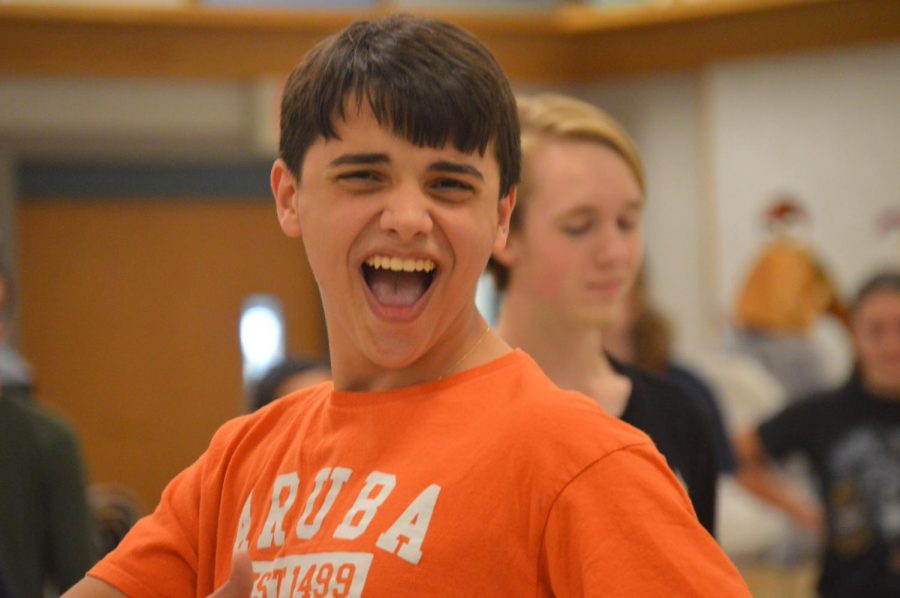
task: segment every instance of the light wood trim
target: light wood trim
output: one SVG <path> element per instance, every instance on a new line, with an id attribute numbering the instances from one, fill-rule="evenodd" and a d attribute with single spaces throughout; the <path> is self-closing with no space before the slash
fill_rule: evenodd
<path id="1" fill-rule="evenodd" d="M 780 0 L 739 0 L 712 4 L 677 5 L 667 8 L 646 8 L 640 11 L 626 10 L 601 20 L 596 11 L 572 10 L 566 12 L 567 27 L 581 34 L 573 36 L 572 46 L 582 59 L 575 74 L 576 81 L 653 72 L 695 69 L 715 61 L 823 49 L 845 45 L 879 42 L 900 39 L 900 2 L 893 0 L 802 0 L 787 2 Z"/>
<path id="2" fill-rule="evenodd" d="M 190 6 L 176 9 L 55 7 L 0 5 L 0 74 L 29 75 L 171 76 L 176 77 L 241 79 L 289 72 L 299 58 L 318 41 L 360 17 L 385 14 L 387 10 L 359 11 L 307 10 L 302 11 L 221 9 Z M 542 14 L 466 14 L 448 11 L 447 17 L 486 37 L 505 66 L 521 79 L 542 79 L 564 62 L 565 42 L 552 21 Z"/>
<path id="3" fill-rule="evenodd" d="M 428 11 L 429 15 L 445 18 L 470 29 L 490 46 L 514 81 L 567 82 L 651 71 L 693 68 L 718 59 L 813 49 L 839 45 L 900 39 L 900 2 L 893 0 L 719 0 L 714 1 L 601 9 L 570 5 L 551 11 L 498 12 Z M 104 8 L 0 5 L 0 75 L 61 75 L 152 76 L 239 79 L 286 72 L 314 43 L 357 18 L 387 13 L 389 8 L 368 11 L 227 9 L 191 5 L 180 8 Z"/>

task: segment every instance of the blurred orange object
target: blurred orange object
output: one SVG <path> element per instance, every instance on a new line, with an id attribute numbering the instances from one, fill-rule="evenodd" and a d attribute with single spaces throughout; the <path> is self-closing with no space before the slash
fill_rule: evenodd
<path id="1" fill-rule="evenodd" d="M 788 238 L 780 238 L 771 242 L 765 249 L 753 267 L 737 300 L 734 317 L 738 326 L 774 333 L 803 332 L 808 331 L 819 316 L 825 313 L 831 313 L 847 324 L 847 312 L 828 274 L 806 246 Z"/>

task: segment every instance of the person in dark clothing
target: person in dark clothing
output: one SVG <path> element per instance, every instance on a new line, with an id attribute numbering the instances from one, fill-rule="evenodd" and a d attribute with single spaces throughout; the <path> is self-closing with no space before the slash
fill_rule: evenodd
<path id="1" fill-rule="evenodd" d="M 859 597 L 883 598 L 900 596 L 900 270 L 880 273 L 863 285 L 853 306 L 851 328 L 857 359 L 855 371 L 842 386 L 801 399 L 742 435 L 736 441 L 741 465 L 739 480 L 751 491 L 780 508 L 802 527 L 825 532 L 825 540 L 818 591 L 827 598 Z M 817 482 L 820 504 L 802 495 L 769 464 L 795 454 L 806 456 Z"/>
<path id="2" fill-rule="evenodd" d="M 678 363 L 673 355 L 673 325 L 654 303 L 647 284 L 646 270 L 642 269 L 620 317 L 603 331 L 604 347 L 613 357 L 654 374 L 677 387 L 677 394 L 687 394 L 693 403 L 698 403 L 712 424 L 716 469 L 720 475 L 733 473 L 736 468 L 735 457 L 718 399 L 710 385 L 691 369 Z"/>
<path id="3" fill-rule="evenodd" d="M 713 429 L 709 414 L 695 397 L 676 384 L 657 374 L 640 367 L 618 361 L 610 356 L 609 360 L 615 371 L 630 380 L 632 389 L 620 419 L 647 433 L 664 456 L 669 466 L 686 488 L 699 520 L 711 534 L 715 531 L 717 473 L 713 435 L 705 431 Z"/>
<path id="4" fill-rule="evenodd" d="M 523 174 L 506 248 L 494 252 L 489 267 L 499 290 L 504 293 L 497 329 L 509 343 L 530 353 L 555 384 L 590 396 L 609 413 L 641 429 L 650 436 L 686 490 L 701 523 L 711 534 L 715 531 L 716 473 L 711 424 L 702 409 L 679 389 L 654 375 L 612 362 L 602 351 L 603 329 L 620 317 L 639 270 L 643 251 L 641 220 L 645 196 L 643 169 L 636 148 L 627 133 L 605 112 L 585 102 L 555 94 L 543 94 L 518 100 L 522 130 Z"/>
<path id="5" fill-rule="evenodd" d="M 11 380 L 0 371 L 0 566 L 8 594 L 18 598 L 41 598 L 47 585 L 63 592 L 80 579 L 95 560 L 94 538 L 85 485 L 85 473 L 77 438 L 66 423 L 44 410 L 31 396 L 31 384 L 17 377 Z M 0 329 L 0 345 L 7 341 L 2 335 L 12 311 L 12 280 L 0 267 L 0 319 L 4 324 Z"/>

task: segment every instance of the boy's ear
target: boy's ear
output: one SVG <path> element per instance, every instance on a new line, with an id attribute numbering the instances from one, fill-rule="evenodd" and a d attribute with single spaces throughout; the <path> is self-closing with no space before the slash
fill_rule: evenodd
<path id="1" fill-rule="evenodd" d="M 515 260 L 517 242 L 514 235 L 511 235 L 510 224 L 512 215 L 516 202 L 516 194 L 517 190 L 514 186 L 508 195 L 500 199 L 498 210 L 498 229 L 492 251 L 492 255 L 493 259 L 506 268 L 511 268 Z"/>
<path id="2" fill-rule="evenodd" d="M 496 254 L 506 246 L 508 237 L 510 232 L 510 224 L 511 218 L 516 202 L 516 195 L 517 191 L 516 187 L 512 187 L 507 195 L 501 198 L 498 203 L 498 226 L 493 246 L 493 253 Z"/>
<path id="3" fill-rule="evenodd" d="M 270 176 L 270 182 L 276 205 L 277 216 L 281 227 L 285 235 L 295 238 L 300 237 L 302 232 L 299 220 L 296 199 L 298 186 L 297 181 L 285 162 L 279 158 L 274 162 Z"/>

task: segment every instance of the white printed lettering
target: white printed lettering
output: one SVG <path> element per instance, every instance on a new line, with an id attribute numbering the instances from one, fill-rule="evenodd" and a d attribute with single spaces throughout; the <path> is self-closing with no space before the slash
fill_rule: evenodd
<path id="1" fill-rule="evenodd" d="M 347 513 L 343 521 L 334 532 L 333 538 L 353 540 L 357 538 L 365 531 L 378 509 L 391 493 L 396 483 L 396 477 L 391 474 L 375 471 L 367 477 L 365 485 L 353 505 Z"/>
<path id="2" fill-rule="evenodd" d="M 427 532 L 437 499 L 441 489 L 438 485 L 432 484 L 423 491 L 407 508 L 398 519 L 387 531 L 380 535 L 376 543 L 376 547 L 396 555 L 414 565 L 418 564 L 422 556 L 421 546 Z"/>
<path id="3" fill-rule="evenodd" d="M 249 549 L 249 535 L 251 523 L 251 512 L 252 490 L 246 500 L 241 512 L 233 550 L 234 553 L 241 552 L 247 552 Z"/>
<path id="4" fill-rule="evenodd" d="M 281 474 L 276 478 L 273 490 L 270 509 L 257 542 L 257 548 L 263 549 L 271 547 L 273 543 L 277 546 L 284 546 L 285 534 L 283 527 L 283 518 L 295 501 L 299 484 L 299 476 L 294 472 L 286 474 Z M 282 503 L 281 496 L 286 488 L 289 494 Z"/>
<path id="5" fill-rule="evenodd" d="M 351 469 L 340 467 L 326 468 L 319 471 L 316 477 L 314 488 L 307 501 L 303 512 L 296 526 L 296 534 L 298 538 L 304 540 L 312 538 L 319 530 L 325 517 L 329 512 L 345 482 L 349 479 L 352 473 Z M 322 504 L 316 513 L 311 523 L 307 522 L 312 513 L 317 499 L 320 494 L 325 483 L 330 478 L 331 484 Z"/>
<path id="6" fill-rule="evenodd" d="M 332 552 L 282 556 L 273 561 L 253 561 L 253 585 L 251 597 L 256 598 L 274 598 L 305 597 L 358 598 L 362 595 L 373 556 L 371 553 L 350 552 Z"/>

